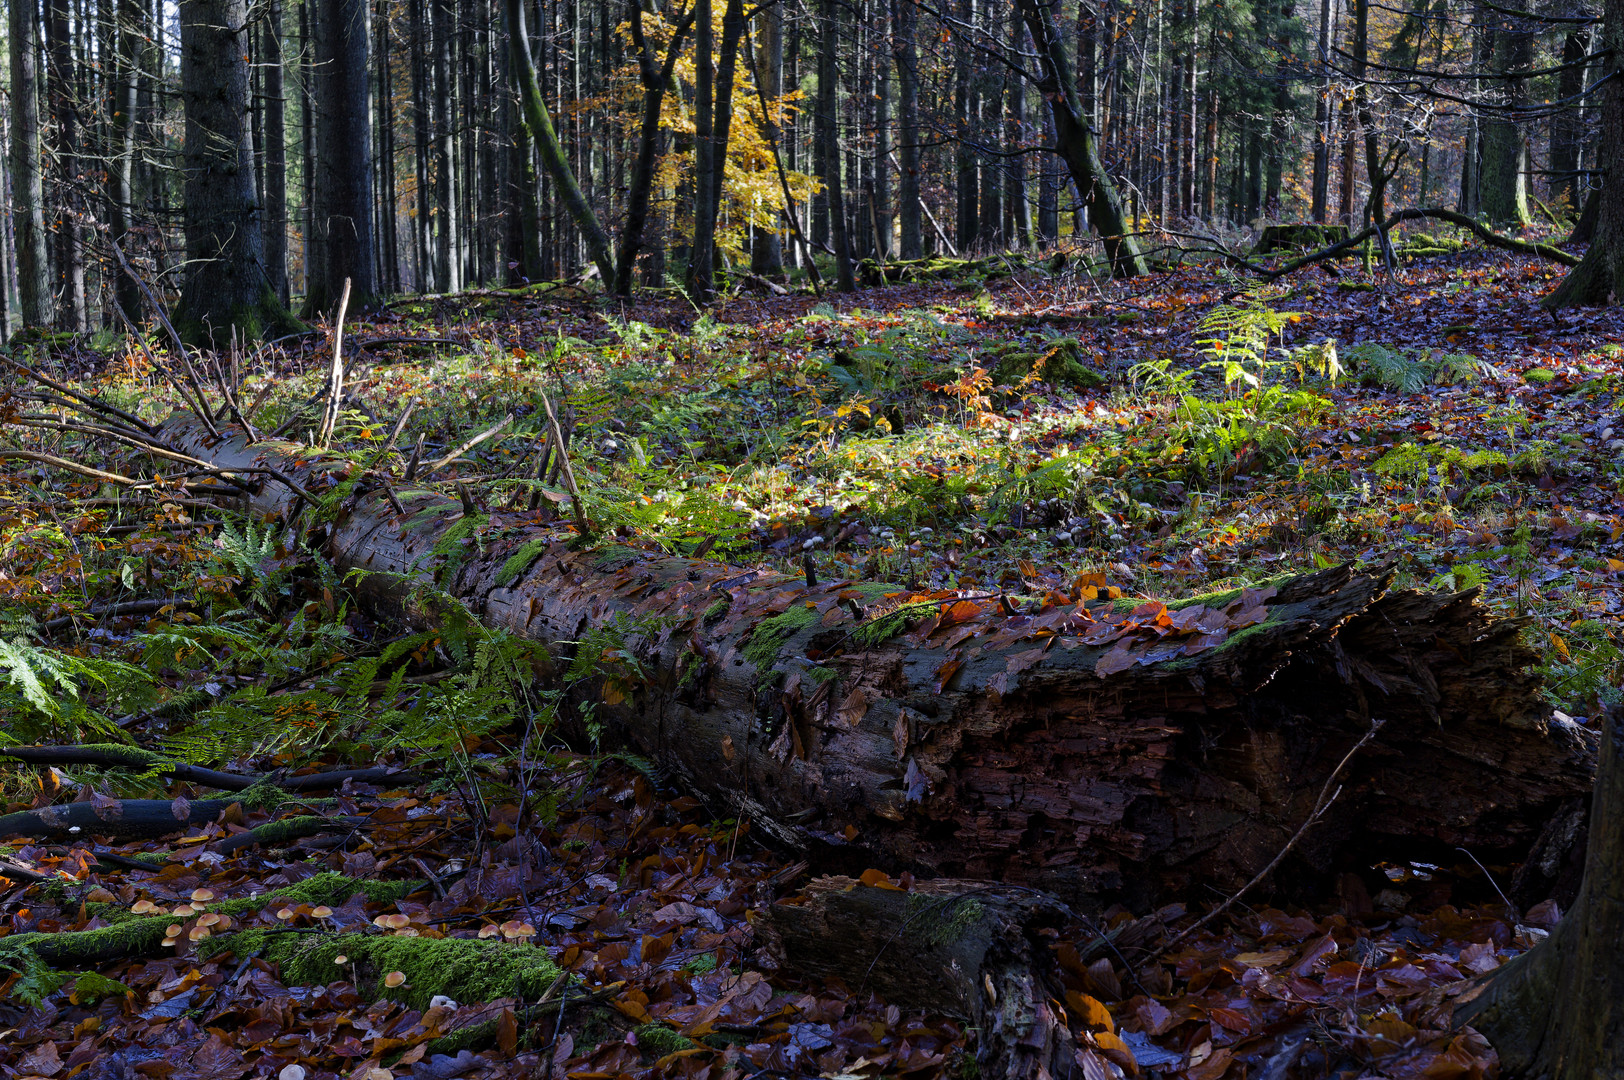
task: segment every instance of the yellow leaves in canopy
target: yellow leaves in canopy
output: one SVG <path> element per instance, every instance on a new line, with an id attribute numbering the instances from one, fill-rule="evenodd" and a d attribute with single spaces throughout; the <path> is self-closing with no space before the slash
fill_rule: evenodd
<path id="1" fill-rule="evenodd" d="M 763 108 L 747 53 L 753 42 L 742 41 L 732 91 L 732 115 L 725 168 L 723 199 L 717 227 L 716 245 L 732 260 L 745 257 L 749 227 L 773 229 L 781 227 L 784 198 L 771 145 L 765 136 Z M 691 236 L 692 207 L 687 195 L 692 191 L 695 69 L 693 32 L 684 37 L 683 52 L 674 70 L 675 93 L 669 86 L 662 100 L 661 128 L 674 136 L 674 147 L 656 162 L 654 204 L 667 210 L 674 239 Z M 643 93 L 629 23 L 617 28 L 625 44 L 627 60 L 615 73 L 607 107 L 611 108 L 625 137 L 635 143 L 641 121 Z M 644 33 L 658 61 L 663 59 L 674 28 L 662 13 L 644 13 Z M 796 90 L 767 102 L 767 117 L 780 127 L 792 121 L 802 93 Z M 806 173 L 785 169 L 792 196 L 799 202 L 808 201 L 821 185 Z M 715 4 L 713 12 L 718 46 L 725 4 Z"/>

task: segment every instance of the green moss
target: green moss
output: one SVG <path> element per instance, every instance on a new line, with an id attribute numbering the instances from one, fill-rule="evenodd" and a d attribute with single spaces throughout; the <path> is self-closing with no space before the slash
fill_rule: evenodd
<path id="1" fill-rule="evenodd" d="M 985 909 L 977 899 L 965 897 L 950 899 L 911 892 L 907 897 L 905 925 L 910 936 L 932 948 L 937 948 L 957 941 L 982 919 Z"/>
<path id="2" fill-rule="evenodd" d="M 537 998 L 563 973 L 542 948 L 469 938 L 431 938 L 359 933 L 312 936 L 256 930 L 223 936 L 215 952 L 227 949 L 239 956 L 257 955 L 280 966 L 283 980 L 289 985 L 321 986 L 347 978 L 370 997 L 387 997 L 423 1009 L 435 995 L 445 995 L 463 1004 L 480 1003 L 504 997 Z M 407 976 L 404 985 L 393 989 L 383 986 L 384 976 L 397 970 Z M 341 955 L 347 959 L 342 967 L 336 961 Z"/>
<path id="3" fill-rule="evenodd" d="M 1002 352 L 992 373 L 993 383 L 1001 385 L 1016 383 L 1032 373 L 1052 385 L 1067 385 L 1079 388 L 1095 388 L 1106 385 L 1108 379 L 1082 362 L 1082 346 L 1075 338 L 1060 338 L 1047 343 L 1043 352 L 1025 352 L 1008 349 Z"/>
<path id="4" fill-rule="evenodd" d="M 641 560 L 646 554 L 641 550 L 620 545 L 606 545 L 596 551 L 593 563 L 594 568 L 606 572 L 617 570 Z"/>
<path id="5" fill-rule="evenodd" d="M 851 634 L 852 641 L 860 647 L 871 648 L 879 645 L 900 633 L 907 627 L 908 623 L 920 613 L 920 607 L 913 605 L 906 605 L 894 611 L 868 621 L 857 627 Z"/>
<path id="6" fill-rule="evenodd" d="M 670 1028 L 654 1023 L 638 1026 L 634 1031 L 640 1049 L 656 1057 L 664 1057 L 670 1054 L 696 1047 L 698 1044 Z"/>
<path id="7" fill-rule="evenodd" d="M 838 674 L 834 669 L 815 665 L 805 669 L 805 678 L 815 685 L 820 685 L 836 678 Z"/>
<path id="8" fill-rule="evenodd" d="M 796 602 L 781 614 L 765 619 L 756 625 L 743 652 L 744 657 L 755 666 L 762 684 L 770 682 L 773 670 L 783 645 L 791 638 L 812 625 L 821 617 L 815 607 L 808 607 L 804 602 Z"/>
<path id="9" fill-rule="evenodd" d="M 731 607 L 731 600 L 723 599 L 716 601 L 706 608 L 701 617 L 701 625 L 708 624 L 722 615 Z"/>
<path id="10" fill-rule="evenodd" d="M 494 580 L 495 587 L 506 587 L 526 571 L 529 567 L 552 543 L 551 539 L 544 537 L 537 537 L 524 544 L 501 567 Z"/>
<path id="11" fill-rule="evenodd" d="M 1539 385 L 1548 385 L 1556 379 L 1556 373 L 1546 368 L 1533 368 L 1523 373 L 1524 380 L 1529 383 Z"/>

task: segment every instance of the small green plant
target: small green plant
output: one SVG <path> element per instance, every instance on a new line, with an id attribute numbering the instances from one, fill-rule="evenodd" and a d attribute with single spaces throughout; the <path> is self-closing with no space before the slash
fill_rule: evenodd
<path id="1" fill-rule="evenodd" d="M 1405 393 L 1417 393 L 1431 385 L 1457 385 L 1475 381 L 1492 368 L 1471 354 L 1437 352 L 1429 350 L 1395 349 L 1378 343 L 1366 342 L 1348 349 L 1345 355 L 1354 366 L 1362 383 Z"/>

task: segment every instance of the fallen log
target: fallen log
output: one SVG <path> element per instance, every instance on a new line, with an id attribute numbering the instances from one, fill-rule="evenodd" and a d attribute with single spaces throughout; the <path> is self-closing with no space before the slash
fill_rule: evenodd
<path id="1" fill-rule="evenodd" d="M 569 534 L 522 530 L 428 491 L 398 491 L 403 516 L 350 465 L 288 443 L 214 440 L 195 422 L 176 417 L 162 432 L 176 447 L 240 475 L 289 475 L 304 493 L 336 491 L 312 537 L 341 571 L 359 570 L 362 595 L 421 624 L 435 619 L 423 585 L 460 597 L 488 626 L 526 636 L 566 655 L 580 642 L 637 656 L 637 666 L 597 665 L 595 716 L 695 791 L 728 804 L 762 831 L 829 869 L 867 867 L 1031 885 L 1087 909 L 1115 899 L 1142 910 L 1168 896 L 1235 889 L 1269 864 L 1309 817 L 1329 774 L 1378 718 L 1384 728 L 1345 770 L 1337 808 L 1304 836 L 1270 882 L 1313 888 L 1331 874 L 1405 856 L 1453 861 L 1458 846 L 1485 860 L 1521 861 L 1557 809 L 1589 790 L 1595 753 L 1585 735 L 1550 726 L 1517 621 L 1493 619 L 1471 592 L 1443 595 L 1394 589 L 1392 573 L 1340 567 L 1168 608 L 1154 601 L 1079 602 L 1055 596 L 1037 613 L 1013 613 L 1007 597 L 925 594 L 875 582 L 836 581 L 808 587 L 803 578 L 617 547 L 578 551 Z M 264 482 L 249 502 L 257 513 L 290 517 L 300 508 L 285 484 Z"/>
<path id="2" fill-rule="evenodd" d="M 1077 1052 L 1064 1014 L 1050 1003 L 1066 998 L 1063 986 L 1052 976 L 1053 958 L 1041 930 L 1059 931 L 1073 916 L 1050 897 L 1027 890 L 944 879 L 918 883 L 907 892 L 886 881 L 871 885 L 842 876 L 817 880 L 791 900 L 772 905 L 752 921 L 758 939 L 775 960 L 805 976 L 839 978 L 859 995 L 871 989 L 891 1003 L 966 1019 L 977 1032 L 976 1049 L 980 1076 L 1012 1078 L 1072 1076 Z"/>

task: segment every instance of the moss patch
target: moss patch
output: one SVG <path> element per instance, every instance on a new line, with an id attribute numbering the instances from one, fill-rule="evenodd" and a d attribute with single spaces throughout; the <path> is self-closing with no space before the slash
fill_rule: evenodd
<path id="1" fill-rule="evenodd" d="M 1525 382 L 1537 385 L 1547 385 L 1555 380 L 1556 375 L 1553 371 L 1543 368 L 1532 368 L 1522 374 Z"/>
<path id="2" fill-rule="evenodd" d="M 977 899 L 963 897 L 950 899 L 911 892 L 907 898 L 905 924 L 911 937 L 935 949 L 957 941 L 982 919 L 985 909 Z"/>
<path id="3" fill-rule="evenodd" d="M 639 1049 L 656 1057 L 661 1057 L 696 1047 L 698 1044 L 670 1028 L 654 1023 L 638 1026 L 634 1031 Z"/>
<path id="4" fill-rule="evenodd" d="M 998 385 L 1015 384 L 1032 374 L 1052 385 L 1064 385 L 1079 388 L 1098 388 L 1109 382 L 1104 376 L 1082 362 L 1082 345 L 1074 338 L 1060 338 L 1049 342 L 1041 352 L 1019 351 L 1009 347 L 1001 351 L 992 372 L 993 382 Z"/>
<path id="5" fill-rule="evenodd" d="M 222 938 L 222 943 L 239 956 L 255 954 L 280 965 L 283 980 L 289 985 L 321 986 L 348 977 L 368 997 L 386 997 L 423 1009 L 435 995 L 444 995 L 464 1004 L 487 1002 L 501 997 L 537 998 L 563 973 L 542 948 L 469 938 L 429 938 L 360 933 L 310 936 L 249 930 Z M 383 978 L 396 970 L 406 975 L 406 982 L 396 989 L 384 987 Z M 342 967 L 336 961 L 341 955 L 347 959 Z"/>
<path id="6" fill-rule="evenodd" d="M 821 617 L 816 608 L 798 601 L 781 614 L 765 619 L 755 627 L 743 652 L 744 657 L 756 667 L 761 685 L 770 682 L 773 670 L 783 646 L 792 637 L 809 627 Z"/>

